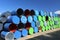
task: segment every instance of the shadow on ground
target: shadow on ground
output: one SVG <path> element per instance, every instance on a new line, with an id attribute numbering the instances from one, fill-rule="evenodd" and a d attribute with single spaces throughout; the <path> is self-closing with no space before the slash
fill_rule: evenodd
<path id="1" fill-rule="evenodd" d="M 52 36 L 50 37 L 42 35 L 29 39 L 27 40 L 60 40 L 60 30 L 55 32 L 49 33 L 46 34 Z"/>

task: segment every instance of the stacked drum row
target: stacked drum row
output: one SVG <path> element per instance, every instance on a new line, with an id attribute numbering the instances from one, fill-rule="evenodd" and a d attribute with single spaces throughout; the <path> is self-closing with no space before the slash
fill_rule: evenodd
<path id="1" fill-rule="evenodd" d="M 0 15 L 0 29 L 1 37 L 5 39 L 10 40 L 8 39 L 13 40 L 15 38 L 16 39 L 27 36 L 27 35 L 31 35 L 35 33 L 42 32 L 53 29 L 58 28 L 60 27 L 59 23 L 60 25 L 60 19 L 57 14 L 55 14 L 51 12 L 46 12 L 41 10 L 41 11 L 34 10 L 30 10 L 28 9 L 24 10 L 20 8 L 19 7 L 16 11 L 8 12 L 10 11 L 5 12 Z"/>

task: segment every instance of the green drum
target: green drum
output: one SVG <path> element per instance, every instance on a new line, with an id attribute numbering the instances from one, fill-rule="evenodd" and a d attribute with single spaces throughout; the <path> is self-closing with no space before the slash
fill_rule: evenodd
<path id="1" fill-rule="evenodd" d="M 60 24 L 59 23 L 58 21 L 58 28 Z"/>
<path id="2" fill-rule="evenodd" d="M 48 30 L 50 30 L 50 25 L 49 21 L 47 22 Z"/>
<path id="3" fill-rule="evenodd" d="M 51 26 L 54 25 L 54 21 L 50 20 L 52 21 L 49 21 L 49 23 Z"/>
<path id="4" fill-rule="evenodd" d="M 49 21 L 50 27 L 52 24 L 51 25 L 52 21 Z"/>
<path id="5" fill-rule="evenodd" d="M 45 21 L 45 16 L 43 16 L 42 20 Z"/>
<path id="6" fill-rule="evenodd" d="M 34 32 L 33 28 L 31 27 L 30 26 L 29 33 L 31 36 Z"/>
<path id="7" fill-rule="evenodd" d="M 57 21 L 58 19 L 58 17 L 54 17 L 54 20 Z"/>
<path id="8" fill-rule="evenodd" d="M 58 26 L 54 25 L 54 29 L 58 28 L 56 27 Z"/>
<path id="9" fill-rule="evenodd" d="M 50 28 L 52 27 L 48 26 L 48 30 L 50 30 Z"/>
<path id="10" fill-rule="evenodd" d="M 49 18 L 49 22 L 51 20 L 50 16 Z"/>
<path id="11" fill-rule="evenodd" d="M 45 31 L 45 27 L 43 26 L 42 28 L 42 32 L 44 32 Z"/>
<path id="12" fill-rule="evenodd" d="M 49 22 L 51 29 L 54 29 L 54 21 L 52 20 L 50 21 Z"/>
<path id="13" fill-rule="evenodd" d="M 46 26 L 46 32 L 48 30 L 48 26 Z"/>
<path id="14" fill-rule="evenodd" d="M 50 25 L 48 20 L 47 25 L 49 26 Z"/>
<path id="15" fill-rule="evenodd" d="M 42 17 L 39 15 L 38 17 L 38 21 L 42 21 Z"/>
<path id="16" fill-rule="evenodd" d="M 59 28 L 60 26 L 60 20 L 59 22 Z"/>
<path id="17" fill-rule="evenodd" d="M 41 27 L 45 25 L 44 24 L 43 21 L 40 21 L 40 25 Z"/>

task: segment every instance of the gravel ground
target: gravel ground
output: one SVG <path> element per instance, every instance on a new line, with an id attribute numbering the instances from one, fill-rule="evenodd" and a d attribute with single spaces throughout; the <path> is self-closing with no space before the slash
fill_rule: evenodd
<path id="1" fill-rule="evenodd" d="M 29 39 L 27 40 L 60 40 L 60 30 L 58 31 L 57 31 L 50 33 L 45 34 L 47 35 L 42 35 Z"/>

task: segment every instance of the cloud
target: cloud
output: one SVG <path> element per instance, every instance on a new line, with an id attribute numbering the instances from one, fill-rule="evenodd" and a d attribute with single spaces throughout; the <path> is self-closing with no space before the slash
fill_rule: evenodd
<path id="1" fill-rule="evenodd" d="M 59 10 L 53 13 L 57 14 L 60 14 L 60 10 Z"/>

